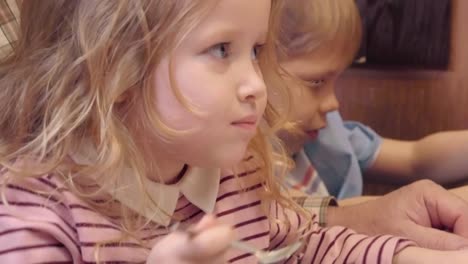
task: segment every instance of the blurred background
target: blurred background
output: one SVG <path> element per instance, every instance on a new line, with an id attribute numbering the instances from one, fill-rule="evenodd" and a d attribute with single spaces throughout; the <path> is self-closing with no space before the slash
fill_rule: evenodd
<path id="1" fill-rule="evenodd" d="M 468 1 L 464 0 L 358 0 L 363 17 L 364 37 L 360 53 L 357 58 L 359 62 L 345 72 L 339 81 L 337 91 L 343 119 L 357 120 L 371 127 L 384 137 L 400 139 L 417 139 L 434 132 L 445 130 L 468 129 L 468 123 L 468 28 Z M 391 190 L 395 186 L 383 186 L 366 183 L 366 194 L 380 194 Z"/>

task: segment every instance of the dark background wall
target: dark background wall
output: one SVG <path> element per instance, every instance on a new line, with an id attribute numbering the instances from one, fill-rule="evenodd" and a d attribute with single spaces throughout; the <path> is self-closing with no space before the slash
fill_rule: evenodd
<path id="1" fill-rule="evenodd" d="M 366 57 L 365 65 L 369 67 L 380 67 L 387 68 L 404 66 L 408 68 L 429 69 L 447 69 L 449 64 L 452 0 L 357 0 L 363 22 L 363 39 L 359 57 Z"/>

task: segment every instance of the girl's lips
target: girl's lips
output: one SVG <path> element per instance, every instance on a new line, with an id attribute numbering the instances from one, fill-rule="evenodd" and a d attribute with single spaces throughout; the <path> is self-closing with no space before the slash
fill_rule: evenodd
<path id="1" fill-rule="evenodd" d="M 317 130 L 313 130 L 311 131 L 307 131 L 306 133 L 309 139 L 314 140 L 318 137 L 319 131 Z"/>
<path id="2" fill-rule="evenodd" d="M 244 122 L 239 122 L 237 123 L 232 123 L 233 126 L 247 130 L 251 130 L 255 131 L 255 130 L 257 126 L 257 124 L 256 123 Z"/>
<path id="3" fill-rule="evenodd" d="M 249 115 L 241 119 L 235 121 L 230 124 L 234 126 L 243 129 L 255 131 L 257 126 L 257 120 L 258 120 L 256 115 Z"/>

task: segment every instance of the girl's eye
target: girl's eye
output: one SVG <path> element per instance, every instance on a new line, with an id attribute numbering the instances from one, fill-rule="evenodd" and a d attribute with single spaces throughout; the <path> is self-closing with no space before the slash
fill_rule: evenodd
<path id="1" fill-rule="evenodd" d="M 320 87 L 324 85 L 325 84 L 325 80 L 323 79 L 316 79 L 318 80 L 314 80 L 308 81 L 309 85 L 313 88 Z"/>
<path id="2" fill-rule="evenodd" d="M 257 60 L 258 58 L 258 56 L 261 51 L 263 47 L 263 45 L 257 45 L 252 49 L 251 58 L 252 56 L 252 60 Z"/>
<path id="3" fill-rule="evenodd" d="M 223 59 L 227 58 L 230 54 L 230 47 L 229 43 L 219 43 L 210 48 L 208 52 L 212 55 L 216 57 L 216 58 Z"/>

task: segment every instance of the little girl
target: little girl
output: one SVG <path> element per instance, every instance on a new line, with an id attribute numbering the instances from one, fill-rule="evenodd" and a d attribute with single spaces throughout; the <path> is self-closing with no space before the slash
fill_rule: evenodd
<path id="1" fill-rule="evenodd" d="M 278 82 L 273 44 L 279 5 L 277 0 L 220 0 L 216 1 L 112 0 L 42 0 L 22 2 L 20 38 L 13 54 L 0 64 L 0 149 L 2 200 L 0 207 L 0 263 L 224 263 L 256 263 L 256 258 L 250 254 L 229 248 L 234 236 L 260 249 L 272 250 L 302 239 L 304 246 L 286 262 L 329 263 L 386 263 L 411 261 L 426 252 L 405 239 L 384 235 L 370 238 L 343 227 L 321 228 L 316 221 L 317 212 L 304 210 L 282 194 L 273 172 L 286 171 L 272 164 L 286 164 L 285 155 L 275 143 L 273 127 L 280 127 L 273 109 L 267 105 L 266 86 L 279 98 L 288 96 L 270 84 Z"/>

